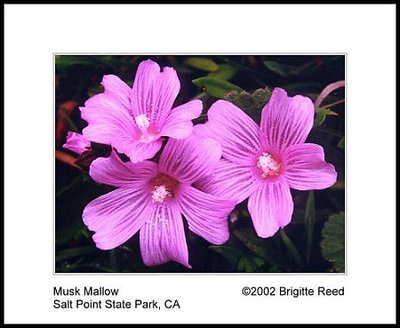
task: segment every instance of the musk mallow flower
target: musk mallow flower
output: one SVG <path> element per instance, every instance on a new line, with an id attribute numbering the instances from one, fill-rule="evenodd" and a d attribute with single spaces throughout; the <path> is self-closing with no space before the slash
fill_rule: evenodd
<path id="1" fill-rule="evenodd" d="M 265 238 L 274 235 L 280 227 L 286 226 L 291 220 L 294 208 L 290 188 L 298 190 L 317 190 L 331 187 L 336 181 L 337 176 L 334 166 L 324 161 L 324 151 L 321 146 L 311 143 L 304 143 L 313 125 L 314 117 L 314 105 L 309 98 L 298 95 L 290 98 L 283 89 L 275 88 L 269 101 L 262 110 L 260 127 L 247 115 L 233 104 L 223 100 L 215 102 L 208 112 L 208 123 L 198 126 L 199 132 L 220 142 L 224 159 L 220 161 L 212 175 L 197 181 L 199 188 L 218 196 L 236 200 L 237 204 L 248 198 L 248 209 L 258 236 Z"/>
<path id="2" fill-rule="evenodd" d="M 76 132 L 68 131 L 65 144 L 62 147 L 67 149 L 80 155 L 81 154 L 90 147 L 90 141 L 85 138 L 82 134 Z"/>
<path id="3" fill-rule="evenodd" d="M 223 244 L 229 237 L 227 216 L 235 206 L 235 201 L 225 200 L 201 191 L 191 185 L 198 178 L 211 174 L 221 157 L 221 146 L 213 139 L 189 137 L 183 140 L 169 139 L 160 156 L 158 164 L 147 160 L 140 163 L 122 162 L 114 150 L 109 158 L 99 158 L 92 162 L 89 173 L 95 181 L 116 187 L 118 188 L 94 200 L 86 206 L 83 212 L 83 221 L 91 231 L 95 232 L 93 238 L 98 248 L 105 250 L 112 249 L 124 243 L 140 230 L 140 249 L 144 263 L 149 266 L 157 265 L 173 260 L 190 268 L 182 214 L 186 219 L 190 230 L 213 244 Z"/>
<path id="4" fill-rule="evenodd" d="M 139 64 L 132 89 L 115 75 L 104 75 L 102 82 L 104 93 L 93 96 L 85 102 L 85 106 L 80 108 L 82 118 L 88 122 L 88 126 L 83 129 L 83 134 L 89 141 L 110 145 L 120 153 L 126 154 L 132 162 L 139 162 L 153 157 L 161 147 L 163 136 L 179 139 L 184 139 L 191 134 L 193 126 L 191 121 L 199 116 L 202 110 L 202 102 L 198 100 L 193 100 L 177 107 L 172 108 L 180 89 L 180 83 L 176 71 L 169 67 L 164 67 L 162 73 L 158 64 L 151 60 L 145 60 Z"/>

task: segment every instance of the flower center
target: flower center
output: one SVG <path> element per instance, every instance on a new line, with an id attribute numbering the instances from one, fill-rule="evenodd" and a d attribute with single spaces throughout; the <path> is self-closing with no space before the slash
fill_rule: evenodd
<path id="1" fill-rule="evenodd" d="M 160 174 L 152 180 L 152 185 L 153 187 L 151 192 L 151 196 L 153 203 L 162 203 L 168 198 L 173 197 L 176 191 L 177 187 L 179 183 L 174 179 L 166 175 L 162 174 Z"/>
<path id="2" fill-rule="evenodd" d="M 159 203 L 163 203 L 166 197 L 171 197 L 171 192 L 163 185 L 159 185 L 161 186 L 154 186 L 153 191 L 152 189 L 151 195 L 153 202 Z"/>
<path id="3" fill-rule="evenodd" d="M 135 117 L 135 121 L 139 129 L 141 130 L 145 129 L 146 131 L 150 124 L 150 121 L 148 117 L 144 114 L 141 114 Z"/>
<path id="4" fill-rule="evenodd" d="M 263 178 L 266 178 L 270 176 L 275 176 L 279 175 L 280 171 L 280 166 L 281 166 L 279 162 L 275 160 L 271 154 L 267 152 L 263 152 L 261 156 L 258 157 L 257 162 L 256 164 L 259 169 L 261 169 Z"/>
<path id="5" fill-rule="evenodd" d="M 149 118 L 148 118 L 146 114 L 141 114 L 135 117 L 135 121 L 137 126 L 141 132 L 140 139 L 140 141 L 145 142 L 149 142 L 153 140 L 154 135 L 151 127 L 150 126 L 151 123 Z"/>

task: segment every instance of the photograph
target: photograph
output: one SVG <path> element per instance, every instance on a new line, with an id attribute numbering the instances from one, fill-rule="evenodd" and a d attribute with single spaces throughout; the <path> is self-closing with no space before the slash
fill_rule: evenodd
<path id="1" fill-rule="evenodd" d="M 225 53 L 144 54 L 136 53 L 54 53 L 54 274 L 94 273 L 99 274 L 205 273 L 210 274 L 276 274 L 299 273 L 346 274 L 345 168 L 346 96 L 346 54 L 342 53 L 247 53 L 243 54 Z"/>

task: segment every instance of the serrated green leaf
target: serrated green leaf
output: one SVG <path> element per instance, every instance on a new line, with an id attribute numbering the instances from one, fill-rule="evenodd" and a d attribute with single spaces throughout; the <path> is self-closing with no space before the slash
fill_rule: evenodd
<path id="1" fill-rule="evenodd" d="M 322 230 L 321 251 L 322 256 L 328 261 L 333 263 L 333 267 L 336 272 L 345 272 L 345 220 L 344 211 L 336 214 L 331 215 L 325 224 Z"/>
<path id="2" fill-rule="evenodd" d="M 219 69 L 217 71 L 209 73 L 208 76 L 210 77 L 217 78 L 221 80 L 229 80 L 237 73 L 237 69 L 231 65 L 227 64 L 221 64 L 223 65 L 219 65 Z"/>
<path id="3" fill-rule="evenodd" d="M 299 252 L 297 248 L 291 240 L 287 235 L 284 230 L 285 229 L 280 229 L 280 235 L 283 242 L 285 246 L 289 252 L 292 257 L 295 261 L 298 266 L 301 266 L 302 263 L 301 258 Z"/>
<path id="4" fill-rule="evenodd" d="M 228 246 L 223 245 L 221 246 L 209 246 L 209 250 L 210 249 L 221 255 L 228 260 L 231 264 L 236 265 L 241 255 L 237 250 L 233 248 Z"/>
<path id="5" fill-rule="evenodd" d="M 232 103 L 243 110 L 247 113 L 257 122 L 259 121 L 262 108 L 264 107 L 269 100 L 271 96 L 271 91 L 268 87 L 264 89 L 257 89 L 251 94 L 245 91 L 232 91 L 225 94 L 224 99 Z"/>
<path id="6" fill-rule="evenodd" d="M 86 247 L 82 247 L 72 248 L 61 251 L 56 254 L 56 262 L 57 262 L 61 261 L 80 256 L 85 255 L 94 251 L 95 251 L 95 248 L 90 246 Z"/>
<path id="7" fill-rule="evenodd" d="M 256 105 L 256 109 L 257 111 L 261 111 L 267 103 L 271 97 L 272 94 L 271 89 L 270 90 L 267 86 L 266 88 L 263 88 L 257 89 L 253 92 L 252 97 L 254 100 Z"/>
<path id="8" fill-rule="evenodd" d="M 255 111 L 255 101 L 252 96 L 248 92 L 244 91 L 239 92 L 237 91 L 232 91 L 226 94 L 225 93 L 224 99 L 234 104 L 238 107 L 242 109 L 247 112 Z"/>
<path id="9" fill-rule="evenodd" d="M 344 149 L 345 149 L 345 137 L 342 137 L 337 145 L 339 148 Z"/>
<path id="10" fill-rule="evenodd" d="M 191 81 L 196 85 L 196 86 L 203 89 L 207 94 L 216 98 L 223 98 L 226 93 L 232 91 L 236 90 L 237 91 L 241 91 L 241 88 L 229 82 L 215 78 L 211 77 L 202 77 Z"/>
<path id="11" fill-rule="evenodd" d="M 185 65 L 193 67 L 204 71 L 211 72 L 216 72 L 219 68 L 218 64 L 217 64 L 212 60 L 210 58 L 202 57 L 188 57 L 184 62 Z"/>
<path id="12" fill-rule="evenodd" d="M 308 198 L 307 199 L 304 219 L 306 231 L 307 248 L 306 259 L 306 263 L 308 263 L 310 259 L 312 247 L 315 219 L 315 202 L 314 191 L 310 191 L 308 194 Z"/>

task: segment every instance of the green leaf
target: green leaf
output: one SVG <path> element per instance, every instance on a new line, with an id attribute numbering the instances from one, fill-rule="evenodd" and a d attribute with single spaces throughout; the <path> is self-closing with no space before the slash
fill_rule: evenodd
<path id="1" fill-rule="evenodd" d="M 343 136 L 340 140 L 338 144 L 337 145 L 339 148 L 344 149 L 345 149 L 345 137 Z"/>
<path id="2" fill-rule="evenodd" d="M 78 65 L 82 65 L 87 67 L 102 68 L 108 67 L 114 70 L 120 70 L 124 67 L 128 67 L 134 63 L 134 62 L 130 56 L 101 55 L 55 55 L 55 64 L 57 69 L 64 69 L 70 66 Z"/>
<path id="3" fill-rule="evenodd" d="M 56 254 L 56 262 L 57 262 L 61 261 L 80 256 L 85 255 L 94 251 L 95 251 L 95 248 L 91 246 L 87 246 L 89 247 L 83 247 L 71 248 L 61 251 Z"/>
<path id="4" fill-rule="evenodd" d="M 261 113 L 261 111 L 267 103 L 271 97 L 272 93 L 270 89 L 267 87 L 265 88 L 256 89 L 253 93 L 252 96 L 253 100 L 254 98 L 255 106 L 255 110 L 260 111 Z"/>
<path id="5" fill-rule="evenodd" d="M 239 259 L 241 255 L 237 250 L 231 247 L 222 245 L 224 246 L 209 246 L 209 250 L 210 249 L 220 254 L 232 264 L 235 265 L 237 264 Z"/>
<path id="6" fill-rule="evenodd" d="M 285 65 L 286 64 L 281 64 L 275 61 L 263 61 L 264 65 L 271 71 L 283 77 L 285 77 L 297 75 L 300 73 L 299 69 L 293 66 Z"/>
<path id="7" fill-rule="evenodd" d="M 253 255 L 252 260 L 257 267 L 260 267 L 264 265 L 265 263 L 264 259 L 261 258 L 256 256 L 254 256 Z"/>
<path id="8" fill-rule="evenodd" d="M 256 104 L 251 94 L 245 91 L 232 91 L 225 94 L 224 99 L 232 103 L 243 110 L 247 112 L 252 112 L 256 110 Z"/>
<path id="9" fill-rule="evenodd" d="M 237 266 L 238 271 L 246 271 L 246 265 L 247 259 L 245 257 L 241 257 L 243 258 L 240 258 Z"/>
<path id="10" fill-rule="evenodd" d="M 118 261 L 116 251 L 115 249 L 114 249 L 109 252 L 110 258 L 110 266 L 113 272 L 118 272 Z"/>
<path id="11" fill-rule="evenodd" d="M 212 60 L 208 58 L 202 57 L 188 57 L 184 62 L 184 64 L 201 70 L 209 72 L 216 72 L 219 68 L 218 64 L 217 64 Z"/>
<path id="12" fill-rule="evenodd" d="M 88 91 L 88 96 L 91 97 L 97 94 L 104 92 L 104 88 L 101 84 L 97 84 L 97 85 L 90 87 Z"/>
<path id="13" fill-rule="evenodd" d="M 68 124 L 71 130 L 76 132 L 80 131 L 79 130 L 75 124 L 71 119 L 68 114 L 66 114 L 60 107 L 59 111 L 63 118 Z"/>
<path id="14" fill-rule="evenodd" d="M 340 132 L 326 127 L 316 127 L 314 124 L 314 130 L 320 132 L 324 133 L 325 134 L 339 138 L 342 138 L 343 136 L 344 135 Z"/>
<path id="15" fill-rule="evenodd" d="M 280 235 L 283 242 L 285 246 L 294 260 L 298 266 L 301 266 L 302 263 L 301 258 L 299 252 L 294 244 L 286 234 L 284 230 L 285 229 L 280 229 Z"/>
<path id="16" fill-rule="evenodd" d="M 335 112 L 331 110 L 323 108 L 318 107 L 316 110 L 316 114 L 314 120 L 314 126 L 320 126 L 325 120 L 327 116 L 335 116 L 339 115 Z"/>
<path id="17" fill-rule="evenodd" d="M 312 60 L 300 66 L 295 66 L 284 64 L 279 63 L 276 61 L 265 61 L 263 62 L 266 67 L 271 71 L 283 77 L 296 76 L 300 75 L 302 73 L 306 70 L 315 67 L 315 60 Z"/>
<path id="18" fill-rule="evenodd" d="M 55 61 L 56 67 L 62 66 L 81 65 L 90 65 L 95 66 L 99 64 L 96 60 L 95 56 L 91 56 L 71 55 L 56 55 L 55 57 Z"/>
<path id="19" fill-rule="evenodd" d="M 250 76 L 255 76 L 264 77 L 265 74 L 266 73 L 256 68 L 254 68 L 246 64 L 240 63 L 240 62 L 236 60 L 232 60 L 231 58 L 223 56 L 217 56 L 218 59 L 223 61 L 233 66 L 239 70 L 246 73 Z"/>
<path id="20" fill-rule="evenodd" d="M 95 58 L 97 62 L 106 64 L 107 65 L 113 65 L 113 62 L 115 57 L 111 55 L 104 55 L 100 56 L 96 56 Z"/>
<path id="21" fill-rule="evenodd" d="M 210 77 L 202 77 L 191 81 L 196 85 L 196 86 L 202 88 L 207 94 L 216 98 L 223 98 L 226 93 L 230 91 L 236 90 L 237 91 L 241 91 L 240 87 L 237 86 L 229 82 L 221 80 L 216 78 Z"/>
<path id="22" fill-rule="evenodd" d="M 56 240 L 56 246 L 59 247 L 69 243 L 71 243 L 71 241 L 77 240 L 83 237 L 87 239 L 90 237 L 89 233 L 86 227 L 80 218 L 78 220 L 74 220 L 74 218 L 71 218 L 71 222 L 62 231 L 62 233 L 58 233 L 55 242 Z"/>
<path id="23" fill-rule="evenodd" d="M 209 73 L 208 76 L 210 77 L 217 78 L 221 80 L 229 80 L 237 73 L 237 69 L 233 66 L 229 64 L 221 64 L 223 65 L 219 65 L 219 69 L 217 71 Z"/>
<path id="24" fill-rule="evenodd" d="M 60 264 L 58 270 L 57 268 L 57 272 L 70 272 L 77 268 L 82 262 L 84 259 L 85 258 L 81 258 L 74 262 L 72 264 L 68 262 L 66 263 L 62 263 Z"/>
<path id="25" fill-rule="evenodd" d="M 345 272 L 345 219 L 344 212 L 339 212 L 339 213 L 331 215 L 325 224 L 322 230 L 321 251 L 323 257 L 328 261 L 333 263 L 333 269 L 337 272 Z"/>
<path id="26" fill-rule="evenodd" d="M 266 246 L 254 233 L 252 229 L 236 229 L 233 233 L 246 247 L 259 257 L 265 260 L 272 265 L 278 265 L 277 261 L 274 259 L 273 254 L 274 252 L 266 248 Z"/>
<path id="27" fill-rule="evenodd" d="M 315 202 L 314 191 L 310 191 L 308 194 L 308 198 L 307 199 L 304 219 L 306 230 L 307 250 L 306 259 L 306 263 L 309 263 L 312 248 L 313 238 L 315 219 Z"/>
<path id="28" fill-rule="evenodd" d="M 71 192 L 75 190 L 79 187 L 85 182 L 88 181 L 87 176 L 86 174 L 80 174 L 80 175 L 73 179 L 70 184 L 69 184 L 57 192 L 55 196 L 56 198 L 60 196 L 66 192 Z"/>
<path id="29" fill-rule="evenodd" d="M 320 84 L 322 83 L 308 82 L 292 82 L 294 83 L 289 83 L 282 86 L 282 88 L 291 93 L 302 93 L 303 95 L 314 96 L 309 98 L 317 98 L 319 94 L 310 94 L 310 90 L 320 90 L 324 86 Z"/>
<path id="30" fill-rule="evenodd" d="M 238 266 L 238 271 L 244 271 L 248 273 L 256 272 L 263 264 L 264 266 L 264 260 L 260 258 L 253 256 L 254 257 L 244 256 L 239 259 Z"/>
<path id="31" fill-rule="evenodd" d="M 271 96 L 271 91 L 268 87 L 264 89 L 257 89 L 251 94 L 245 91 L 238 91 L 234 90 L 225 94 L 224 99 L 232 103 L 243 110 L 247 113 L 257 122 L 259 121 L 262 108 L 266 105 Z"/>

